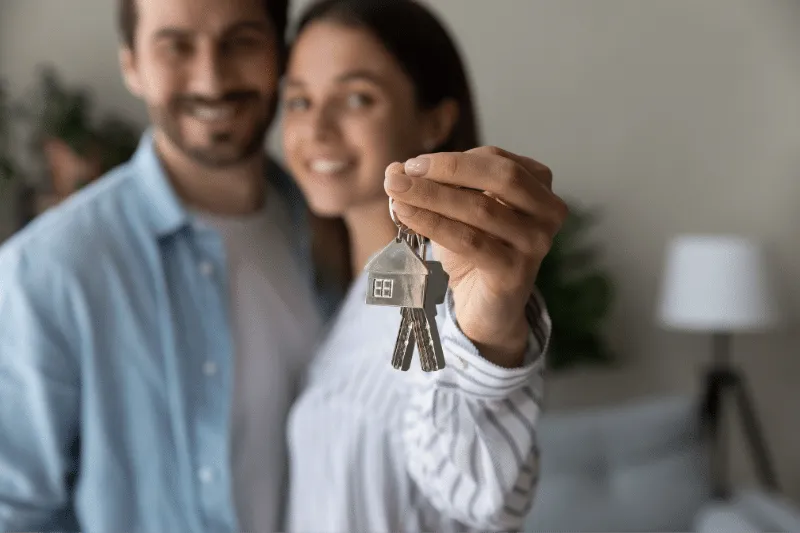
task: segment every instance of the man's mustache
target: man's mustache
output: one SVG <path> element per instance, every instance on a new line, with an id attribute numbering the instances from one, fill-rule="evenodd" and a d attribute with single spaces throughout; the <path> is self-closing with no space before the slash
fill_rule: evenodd
<path id="1" fill-rule="evenodd" d="M 212 99 L 202 96 L 189 94 L 176 96 L 172 98 L 172 102 L 173 106 L 182 107 L 194 106 L 198 105 L 211 106 L 223 104 L 240 103 L 258 100 L 260 95 L 254 91 L 232 91 L 219 98 Z"/>

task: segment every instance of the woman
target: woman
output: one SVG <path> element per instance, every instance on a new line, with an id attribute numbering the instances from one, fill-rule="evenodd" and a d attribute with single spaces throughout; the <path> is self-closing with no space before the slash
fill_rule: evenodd
<path id="1" fill-rule="evenodd" d="M 396 371 L 389 363 L 400 320 L 398 308 L 367 306 L 365 263 L 399 234 L 391 218 L 382 175 L 415 171 L 407 165 L 386 166 L 426 152 L 463 152 L 478 146 L 476 122 L 466 75 L 454 45 L 444 29 L 428 11 L 412 1 L 328 0 L 316 5 L 302 18 L 288 63 L 283 97 L 285 160 L 315 214 L 342 218 L 350 238 L 346 249 L 354 280 L 309 370 L 304 389 L 290 416 L 291 489 L 287 527 L 291 531 L 452 531 L 520 528 L 532 502 L 538 471 L 535 429 L 547 330 L 529 338 L 527 358 L 510 367 L 485 358 L 458 327 L 452 293 L 438 309 L 437 319 L 448 366 L 434 373 L 421 373 L 416 357 L 409 372 Z M 540 213 L 561 211 L 557 197 L 541 189 Z M 460 264 L 442 246 L 441 259 L 453 282 Z M 549 320 L 543 310 L 533 320 L 549 331 Z M 507 209 L 495 201 L 490 209 Z"/>

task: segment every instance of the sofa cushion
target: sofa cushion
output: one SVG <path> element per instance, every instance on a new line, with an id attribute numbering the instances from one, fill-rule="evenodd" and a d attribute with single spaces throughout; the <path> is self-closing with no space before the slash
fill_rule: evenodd
<path id="1" fill-rule="evenodd" d="M 698 514 L 695 520 L 695 526 L 693 530 L 699 533 L 756 533 L 764 530 L 749 520 L 747 516 L 734 506 L 711 504 L 704 508 Z"/>
<path id="2" fill-rule="evenodd" d="M 710 487 L 705 449 L 701 440 L 696 404 L 691 397 L 670 397 L 642 401 L 612 408 L 598 408 L 580 412 L 545 414 L 539 427 L 542 462 L 541 478 L 535 504 L 526 524 L 526 531 L 685 531 L 692 529 L 694 515 L 710 497 Z"/>

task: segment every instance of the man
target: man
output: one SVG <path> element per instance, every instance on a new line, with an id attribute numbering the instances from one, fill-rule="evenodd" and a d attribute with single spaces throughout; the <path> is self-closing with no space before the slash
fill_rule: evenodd
<path id="1" fill-rule="evenodd" d="M 287 0 L 120 0 L 122 42 L 120 60 L 127 87 L 146 102 L 152 123 L 133 159 L 30 225 L 0 249 L 0 531 L 272 531 L 280 529 L 285 476 L 284 423 L 298 377 L 311 350 L 321 322 L 312 286 L 303 206 L 289 180 L 263 153 L 264 136 L 273 118 L 284 52 Z M 551 238 L 564 214 L 543 218 Z M 533 330 L 549 327 L 545 316 L 531 319 Z"/>

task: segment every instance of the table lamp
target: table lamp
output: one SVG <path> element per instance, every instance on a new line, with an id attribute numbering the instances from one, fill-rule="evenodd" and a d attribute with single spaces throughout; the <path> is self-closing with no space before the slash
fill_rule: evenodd
<path id="1" fill-rule="evenodd" d="M 760 482 L 771 490 L 778 490 L 777 479 L 756 413 L 753 401 L 741 372 L 730 363 L 730 340 L 733 333 L 766 331 L 779 325 L 780 313 L 772 294 L 763 251 L 757 243 L 742 237 L 718 235 L 684 235 L 675 238 L 669 245 L 659 303 L 658 318 L 661 325 L 668 329 L 710 334 L 712 341 L 713 359 L 705 379 L 705 390 L 702 404 L 703 422 L 714 447 L 712 470 L 714 497 L 727 500 L 731 494 L 727 476 L 727 451 L 721 431 L 722 410 L 728 395 L 733 395 Z"/>

